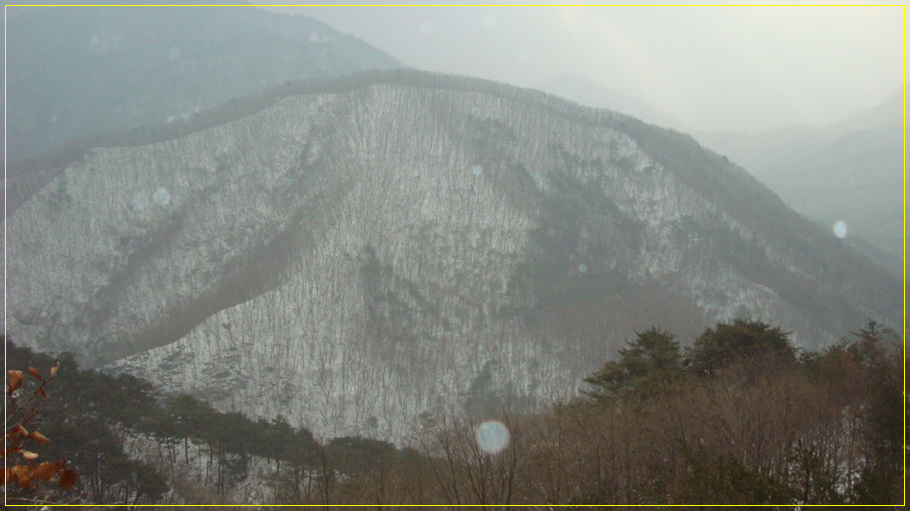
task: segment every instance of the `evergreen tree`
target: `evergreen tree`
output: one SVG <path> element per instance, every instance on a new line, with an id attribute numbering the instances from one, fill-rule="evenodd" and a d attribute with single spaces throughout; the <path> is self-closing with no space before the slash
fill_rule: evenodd
<path id="1" fill-rule="evenodd" d="M 689 370 L 700 376 L 711 376 L 718 370 L 736 361 L 763 356 L 770 356 L 782 362 L 796 362 L 796 351 L 789 340 L 789 333 L 759 321 L 743 319 L 735 319 L 731 324 L 719 323 L 715 327 L 706 329 L 696 340 L 693 347 L 687 350 L 686 364 Z"/>
<path id="2" fill-rule="evenodd" d="M 588 394 L 596 397 L 619 396 L 633 394 L 643 397 L 655 394 L 681 374 L 682 362 L 678 342 L 674 341 L 674 334 L 656 327 L 652 327 L 640 333 L 636 332 L 636 340 L 627 343 L 627 347 L 619 350 L 620 360 L 607 362 L 601 370 L 583 379 L 594 388 Z"/>

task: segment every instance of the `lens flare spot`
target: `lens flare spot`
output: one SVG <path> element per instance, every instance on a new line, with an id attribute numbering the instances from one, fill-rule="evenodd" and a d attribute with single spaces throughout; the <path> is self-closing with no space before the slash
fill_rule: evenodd
<path id="1" fill-rule="evenodd" d="M 330 42 L 330 39 L 328 35 L 322 33 L 317 31 L 310 32 L 309 38 L 310 42 L 317 44 L 324 44 Z"/>
<path id="2" fill-rule="evenodd" d="M 510 435 L 505 425 L 498 421 L 485 421 L 478 426 L 475 431 L 476 440 L 480 449 L 490 454 L 496 454 L 503 450 L 508 444 L 510 439 Z"/>
<path id="3" fill-rule="evenodd" d="M 428 34 L 432 33 L 433 27 L 431 23 L 427 21 L 420 23 L 419 28 L 420 32 L 425 35 L 430 35 Z"/>
<path id="4" fill-rule="evenodd" d="M 848 232 L 847 224 L 843 221 L 839 220 L 840 221 L 835 222 L 832 229 L 833 233 L 839 238 L 843 239 L 847 236 Z"/>
<path id="5" fill-rule="evenodd" d="M 171 197 L 168 191 L 164 188 L 159 188 L 153 193 L 152 199 L 156 204 L 161 205 L 167 205 L 169 202 Z"/>
<path id="6" fill-rule="evenodd" d="M 578 270 L 579 272 L 584 274 L 585 273 L 589 270 L 588 269 L 587 265 L 582 263 L 578 265 Z"/>
<path id="7" fill-rule="evenodd" d="M 483 171 L 482 167 L 478 165 L 474 165 L 471 170 L 474 175 L 477 176 L 481 175 Z"/>

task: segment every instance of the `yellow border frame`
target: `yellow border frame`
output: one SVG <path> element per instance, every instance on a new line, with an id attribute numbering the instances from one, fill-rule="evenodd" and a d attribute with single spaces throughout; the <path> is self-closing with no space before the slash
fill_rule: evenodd
<path id="1" fill-rule="evenodd" d="M 248 5 L 226 4 L 120 4 L 111 5 L 91 4 L 4 4 L 4 203 L 3 207 L 4 221 L 4 275 L 3 334 L 5 340 L 7 333 L 7 231 L 6 227 L 7 209 L 6 205 L 7 103 L 7 84 L 6 55 L 7 45 L 6 8 L 11 7 L 255 7 L 289 7 L 298 6 L 321 7 L 446 7 L 491 6 L 514 7 L 592 7 L 598 4 L 378 4 L 262 4 Z M 612 7 L 839 7 L 853 6 L 874 7 L 902 7 L 904 16 L 904 145 L 903 149 L 904 161 L 903 177 L 904 185 L 903 197 L 904 205 L 904 247 L 903 344 L 903 425 L 904 429 L 903 488 L 904 501 L 899 506 L 907 506 L 907 440 L 906 436 L 907 420 L 907 381 L 906 310 L 907 304 L 906 287 L 907 279 L 906 188 L 907 184 L 906 167 L 906 149 L 907 65 L 906 4 L 705 4 L 611 4 Z M 303 505 L 275 504 L 202 504 L 191 507 L 383 507 L 379 505 L 339 504 L 326 506 L 321 504 Z M 624 505 L 620 507 L 730 507 L 727 504 L 677 505 L 653 505 Z M 384 507 L 477 507 L 477 505 L 450 505 L 446 504 L 406 505 L 389 504 Z M 170 505 L 150 504 L 144 505 L 104 504 L 103 507 L 187 507 L 180 505 Z M 887 504 L 866 506 L 817 504 L 800 507 L 893 507 L 897 504 Z M 749 505 L 737 505 L 734 507 L 789 507 L 793 505 L 774 505 L 753 504 Z M 82 504 L 57 504 L 50 507 L 94 507 Z M 611 507 L 610 504 L 572 505 L 567 507 Z M 5 342 L 4 347 L 4 381 L 6 384 L 7 354 Z M 533 506 L 511 504 L 493 507 L 526 507 Z M 7 428 L 6 415 L 6 405 L 4 405 L 4 432 Z M 566 507 L 562 505 L 540 505 L 546 507 Z M 21 507 L 45 507 L 36 504 Z M 4 506 L 6 506 L 6 493 L 4 492 Z"/>

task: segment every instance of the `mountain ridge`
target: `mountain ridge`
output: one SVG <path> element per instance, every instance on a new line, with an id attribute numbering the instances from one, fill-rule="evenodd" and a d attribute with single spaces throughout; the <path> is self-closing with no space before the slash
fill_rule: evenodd
<path id="1" fill-rule="evenodd" d="M 400 67 L 398 60 L 352 36 L 342 34 L 316 19 L 270 12 L 247 5 L 211 7 L 183 6 L 176 8 L 137 7 L 123 8 L 56 7 L 19 14 L 7 34 L 8 95 L 16 100 L 7 105 L 9 126 L 7 160 L 16 161 L 60 146 L 82 136 L 183 119 L 189 115 L 291 80 L 348 74 L 366 69 Z"/>

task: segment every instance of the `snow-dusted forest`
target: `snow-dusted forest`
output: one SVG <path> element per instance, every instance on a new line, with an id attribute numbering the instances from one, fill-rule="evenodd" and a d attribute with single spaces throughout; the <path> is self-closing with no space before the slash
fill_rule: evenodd
<path id="1" fill-rule="evenodd" d="M 39 349 L 71 350 L 85 363 L 143 376 L 163 388 L 204 396 L 219 409 L 268 418 L 281 415 L 323 437 L 359 434 L 401 442 L 421 415 L 456 410 L 533 410 L 574 392 L 580 378 L 610 356 L 636 331 L 657 323 L 679 332 L 685 344 L 708 324 L 747 314 L 779 324 L 807 348 L 827 345 L 869 316 L 900 323 L 900 288 L 834 237 L 800 218 L 734 164 L 699 147 L 690 137 L 609 112 L 585 109 L 544 94 L 475 80 L 411 72 L 373 73 L 317 92 L 276 89 L 266 107 L 251 113 L 235 104 L 209 116 L 226 120 L 156 143 L 101 144 L 62 166 L 62 172 L 15 210 L 9 218 L 9 335 Z"/>

